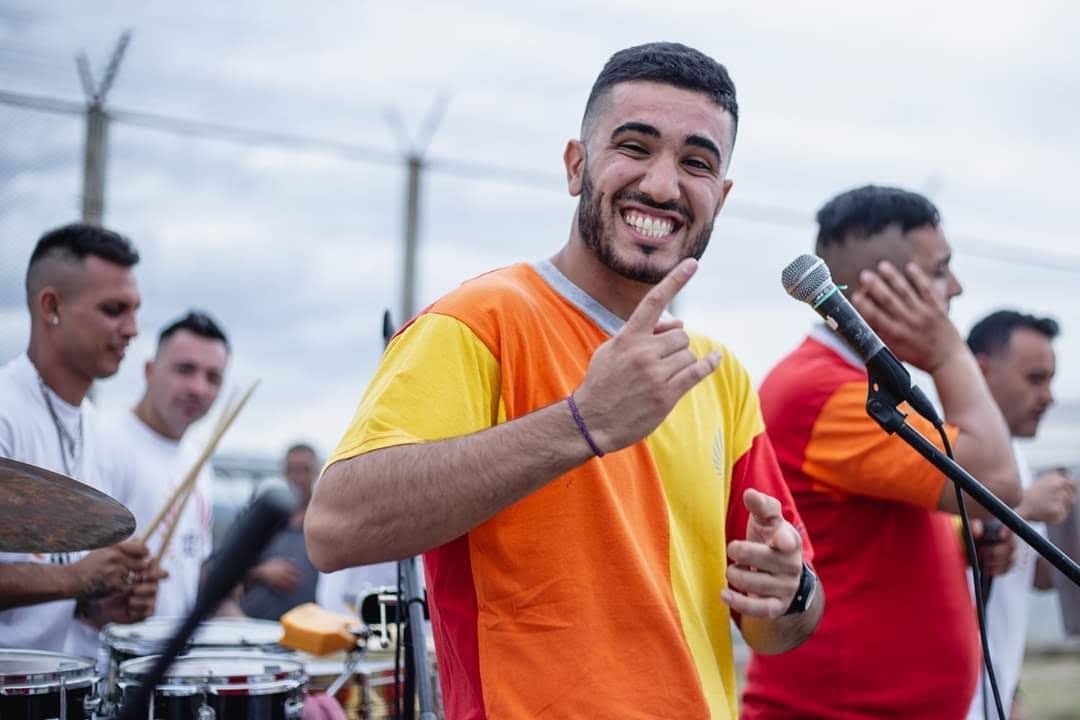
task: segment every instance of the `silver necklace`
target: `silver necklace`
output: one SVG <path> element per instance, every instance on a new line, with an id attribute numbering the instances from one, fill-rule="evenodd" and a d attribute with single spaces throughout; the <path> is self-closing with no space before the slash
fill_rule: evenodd
<path id="1" fill-rule="evenodd" d="M 77 436 L 73 435 L 61 421 L 54 406 L 50 392 L 39 373 L 38 378 L 42 395 L 56 430 L 65 474 L 71 477 L 75 477 L 75 470 L 80 467 L 83 447 L 83 418 L 81 406 L 79 410 Z"/>

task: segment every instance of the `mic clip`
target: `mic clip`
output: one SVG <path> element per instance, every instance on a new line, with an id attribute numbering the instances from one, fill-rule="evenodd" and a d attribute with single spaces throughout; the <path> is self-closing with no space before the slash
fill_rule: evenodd
<path id="1" fill-rule="evenodd" d="M 907 415 L 898 409 L 901 400 L 889 389 L 886 384 L 879 381 L 871 371 L 868 378 L 869 391 L 866 406 L 867 413 L 890 435 L 896 433 L 905 423 Z"/>

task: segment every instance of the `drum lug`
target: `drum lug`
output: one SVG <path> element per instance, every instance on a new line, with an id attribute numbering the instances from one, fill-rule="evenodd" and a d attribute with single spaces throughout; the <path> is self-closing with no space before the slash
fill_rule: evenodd
<path id="1" fill-rule="evenodd" d="M 84 710 L 86 714 L 92 714 L 97 711 L 102 704 L 102 699 L 95 695 L 87 695 L 83 701 Z"/>
<path id="2" fill-rule="evenodd" d="M 284 705 L 284 714 L 285 720 L 301 720 L 303 713 L 304 703 L 302 699 L 296 698 L 288 698 Z"/>

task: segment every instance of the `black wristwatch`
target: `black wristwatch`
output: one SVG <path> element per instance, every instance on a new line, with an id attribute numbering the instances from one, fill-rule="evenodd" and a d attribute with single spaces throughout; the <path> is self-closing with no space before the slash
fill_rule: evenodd
<path id="1" fill-rule="evenodd" d="M 812 603 L 816 591 L 817 583 L 817 577 L 808 565 L 804 561 L 798 589 L 791 603 L 783 615 L 790 615 L 803 613 Z"/>

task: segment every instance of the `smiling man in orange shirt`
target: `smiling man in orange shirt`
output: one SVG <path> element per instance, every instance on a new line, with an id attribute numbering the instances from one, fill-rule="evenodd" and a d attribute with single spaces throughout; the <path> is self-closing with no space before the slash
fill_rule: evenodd
<path id="1" fill-rule="evenodd" d="M 311 557 L 325 570 L 424 553 L 447 718 L 734 718 L 735 707 L 730 618 L 734 614 L 748 643 L 762 652 L 782 652 L 804 640 L 820 619 L 824 598 L 807 563 L 812 553 L 765 434 L 755 393 L 745 370 L 720 344 L 685 329 L 663 310 L 693 274 L 731 185 L 727 174 L 738 119 L 734 88 L 723 65 L 684 45 L 660 43 L 619 51 L 604 67 L 587 102 L 580 140 L 569 141 L 564 156 L 569 192 L 580 199 L 567 244 L 549 260 L 503 268 L 474 279 L 427 308 L 397 335 L 315 492 L 306 527 Z"/>

